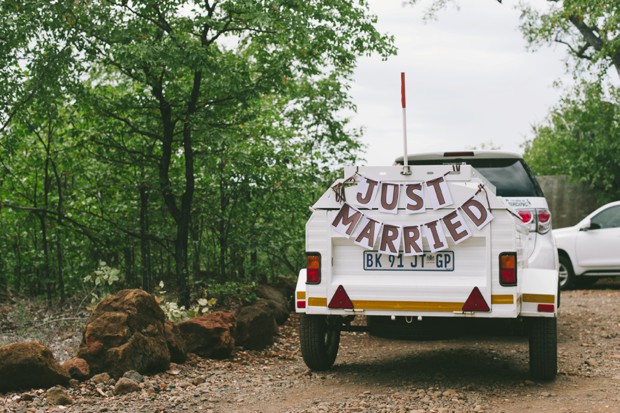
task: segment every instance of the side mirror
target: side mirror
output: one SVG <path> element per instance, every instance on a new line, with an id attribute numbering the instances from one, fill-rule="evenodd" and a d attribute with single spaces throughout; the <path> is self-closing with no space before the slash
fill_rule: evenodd
<path id="1" fill-rule="evenodd" d="M 600 229 L 601 228 L 600 224 L 596 223 L 592 223 L 590 219 L 586 219 L 588 220 L 584 220 L 580 226 L 580 231 L 584 231 Z"/>

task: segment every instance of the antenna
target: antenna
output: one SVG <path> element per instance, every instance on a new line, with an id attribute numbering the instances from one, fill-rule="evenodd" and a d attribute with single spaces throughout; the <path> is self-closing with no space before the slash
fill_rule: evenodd
<path id="1" fill-rule="evenodd" d="M 403 169 L 401 173 L 403 175 L 411 175 L 411 170 L 408 164 L 407 136 L 406 113 L 406 104 L 405 81 L 405 73 L 401 71 L 401 100 L 402 108 L 403 130 L 403 147 L 404 151 L 403 164 Z"/>

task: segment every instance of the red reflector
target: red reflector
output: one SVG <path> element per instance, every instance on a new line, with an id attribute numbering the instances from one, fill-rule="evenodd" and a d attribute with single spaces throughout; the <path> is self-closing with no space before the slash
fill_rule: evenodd
<path id="1" fill-rule="evenodd" d="M 320 273 L 318 269 L 307 269 L 307 283 L 317 284 L 320 283 Z"/>
<path id="2" fill-rule="evenodd" d="M 517 212 L 520 217 L 521 218 L 523 223 L 527 224 L 531 222 L 532 222 L 534 216 L 531 210 L 524 209 L 522 210 L 518 210 Z"/>
<path id="3" fill-rule="evenodd" d="M 490 308 L 484 299 L 478 287 L 474 287 L 474 288 L 467 299 L 462 308 L 462 311 L 470 311 L 489 312 Z"/>
<path id="4" fill-rule="evenodd" d="M 551 313 L 555 312 L 555 308 L 554 304 L 538 304 L 538 312 L 544 312 Z"/>
<path id="5" fill-rule="evenodd" d="M 328 308 L 337 309 L 352 309 L 354 308 L 353 304 L 345 290 L 341 284 L 337 289 L 328 305 Z"/>
<path id="6" fill-rule="evenodd" d="M 516 284 L 516 273 L 514 269 L 502 269 L 501 274 L 501 285 L 512 285 Z"/>
<path id="7" fill-rule="evenodd" d="M 550 220 L 551 216 L 550 212 L 546 209 L 538 209 L 537 211 L 538 221 L 541 223 L 546 223 Z"/>
<path id="8" fill-rule="evenodd" d="M 306 308 L 306 302 L 302 300 L 296 302 L 297 308 Z"/>

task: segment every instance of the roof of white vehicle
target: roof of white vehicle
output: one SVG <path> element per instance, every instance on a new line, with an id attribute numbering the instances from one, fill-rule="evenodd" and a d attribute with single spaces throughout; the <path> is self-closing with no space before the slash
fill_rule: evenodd
<path id="1" fill-rule="evenodd" d="M 503 151 L 481 150 L 468 151 L 463 151 L 430 152 L 424 153 L 408 154 L 408 160 L 426 160 L 449 159 L 463 159 L 467 158 L 488 159 L 496 159 L 500 158 L 507 159 L 521 159 L 523 156 L 517 153 Z M 398 163 L 403 163 L 403 155 L 394 160 Z"/>

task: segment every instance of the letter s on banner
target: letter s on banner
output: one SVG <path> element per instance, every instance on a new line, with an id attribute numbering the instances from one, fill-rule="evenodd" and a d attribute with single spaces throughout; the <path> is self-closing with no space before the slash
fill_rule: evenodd
<path id="1" fill-rule="evenodd" d="M 405 188 L 406 205 L 405 209 L 408 214 L 425 213 L 424 194 L 424 186 L 422 182 L 416 183 L 406 184 Z"/>
<path id="2" fill-rule="evenodd" d="M 346 203 L 344 203 L 335 218 L 331 225 L 334 230 L 339 233 L 349 238 L 353 232 L 356 226 L 362 217 L 362 213 Z"/>

